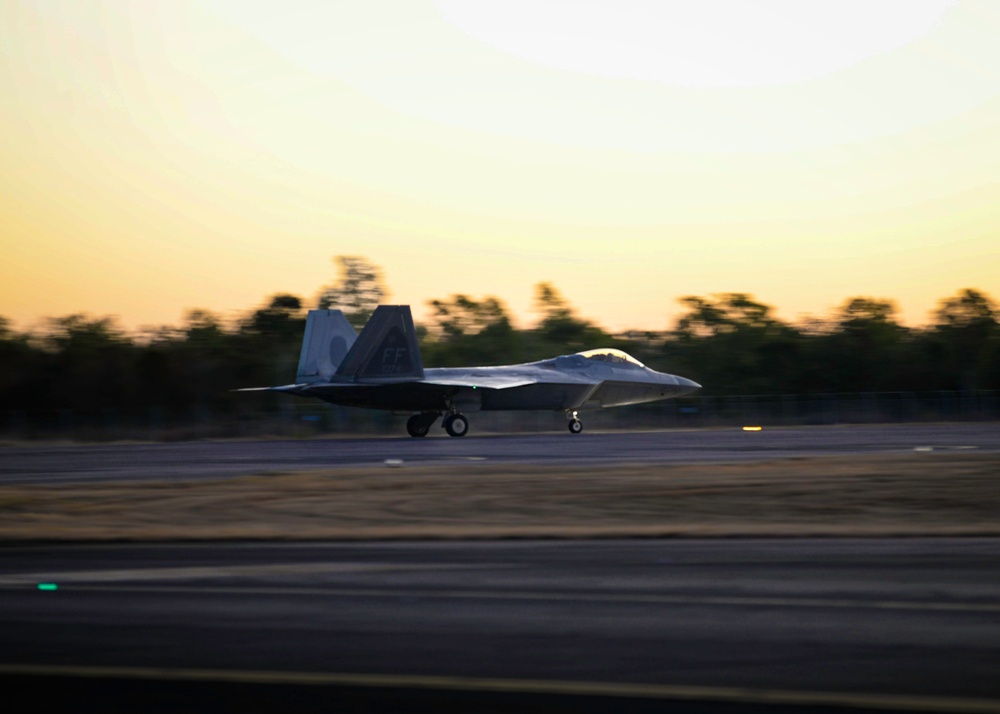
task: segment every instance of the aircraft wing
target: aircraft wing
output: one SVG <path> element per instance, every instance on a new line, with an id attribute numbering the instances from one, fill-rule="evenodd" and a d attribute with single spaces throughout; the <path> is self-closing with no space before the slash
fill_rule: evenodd
<path id="1" fill-rule="evenodd" d="M 495 389 L 507 389 L 535 384 L 539 381 L 525 376 L 500 375 L 444 376 L 427 379 L 377 380 L 354 382 L 344 382 L 292 384 L 281 386 L 237 389 L 233 391 L 247 392 L 256 391 L 289 392 L 296 393 L 308 391 L 318 393 L 325 391 L 347 390 L 363 387 L 397 384 L 422 385 L 448 387 Z"/>
<path id="2" fill-rule="evenodd" d="M 265 391 L 284 392 L 293 392 L 300 391 L 312 385 L 305 383 L 303 384 L 293 384 L 280 386 L 245 388 L 236 389 L 230 391 L 239 392 L 261 392 Z"/>
<path id="3" fill-rule="evenodd" d="M 536 384 L 538 380 L 521 376 L 494 374 L 490 375 L 483 375 L 456 377 L 437 377 L 421 380 L 422 384 L 456 387 L 498 389 L 506 389 Z"/>

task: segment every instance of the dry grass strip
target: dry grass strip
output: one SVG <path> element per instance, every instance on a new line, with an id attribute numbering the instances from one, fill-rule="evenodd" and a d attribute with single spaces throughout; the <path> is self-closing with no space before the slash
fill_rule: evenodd
<path id="1" fill-rule="evenodd" d="M 1000 535 L 1000 454 L 916 453 L 892 456 L 799 458 L 736 464 L 683 464 L 558 467 L 476 464 L 326 470 L 195 481 L 152 481 L 105 484 L 0 486 L 0 541 L 289 539 L 294 540 L 653 537 L 690 536 L 833 536 Z"/>

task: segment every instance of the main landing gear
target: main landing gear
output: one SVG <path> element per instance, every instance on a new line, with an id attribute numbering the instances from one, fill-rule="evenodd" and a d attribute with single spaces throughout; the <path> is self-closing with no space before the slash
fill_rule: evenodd
<path id="1" fill-rule="evenodd" d="M 443 425 L 450 437 L 462 437 L 468 432 L 469 426 L 467 418 L 463 415 L 459 413 L 452 413 L 444 418 Z"/>
<path id="2" fill-rule="evenodd" d="M 410 417 L 407 423 L 407 431 L 411 437 L 425 437 L 436 420 L 442 415 L 438 412 L 424 412 Z M 442 426 L 451 437 L 461 437 L 467 434 L 469 427 L 468 419 L 460 413 L 453 412 L 444 417 Z"/>
<path id="3" fill-rule="evenodd" d="M 568 412 L 569 419 L 568 426 L 568 430 L 573 434 L 578 434 L 582 432 L 583 428 L 582 422 L 578 418 L 577 411 Z"/>
<path id="4" fill-rule="evenodd" d="M 427 435 L 430 428 L 440 415 L 438 412 L 424 412 L 410 417 L 407 422 L 407 431 L 411 437 L 423 437 Z"/>
<path id="5" fill-rule="evenodd" d="M 407 422 L 407 431 L 411 437 L 425 437 L 436 420 L 441 416 L 441 412 L 424 412 L 411 416 Z M 458 412 L 450 412 L 444 417 L 442 425 L 450 437 L 461 437 L 467 435 L 469 428 L 468 418 Z M 567 412 L 568 422 L 568 429 L 571 434 L 580 434 L 584 427 L 579 419 L 576 411 Z"/>

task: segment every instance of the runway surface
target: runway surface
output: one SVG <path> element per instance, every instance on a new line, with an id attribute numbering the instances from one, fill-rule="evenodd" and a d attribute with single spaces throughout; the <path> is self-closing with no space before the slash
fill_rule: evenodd
<path id="1" fill-rule="evenodd" d="M 76 708 L 159 711 L 554 711 L 661 711 L 671 702 L 681 711 L 1000 711 L 1000 539 L 774 540 L 444 543 L 342 545 L 308 544 L 53 546 L 0 548 L 0 681 L 7 691 L 31 692 L 33 704 L 48 710 Z"/>
<path id="2" fill-rule="evenodd" d="M 1000 451 L 1000 425 L 993 423 L 966 423 L 786 428 L 767 428 L 760 432 L 745 432 L 736 428 L 721 429 L 555 434 L 414 438 L 323 439 L 274 441 L 235 441 L 140 444 L 0 446 L 0 483 L 55 483 L 67 481 L 112 481 L 120 479 L 173 479 L 232 476 L 350 466 L 382 465 L 387 459 L 424 464 L 468 461 L 556 465 L 577 464 L 742 461 L 798 456 L 904 453 L 916 450 L 961 450 Z"/>

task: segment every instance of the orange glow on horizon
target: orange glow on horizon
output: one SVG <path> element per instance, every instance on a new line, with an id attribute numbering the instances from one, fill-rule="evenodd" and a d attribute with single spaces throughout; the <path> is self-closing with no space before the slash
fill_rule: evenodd
<path id="1" fill-rule="evenodd" d="M 1000 70 L 1000 5 L 982 0 L 912 0 L 905 24 L 888 1 L 852 55 L 810 41 L 810 19 L 795 2 L 770 20 L 722 0 L 717 15 L 637 0 L 629 6 L 649 33 L 620 14 L 602 25 L 586 12 L 546 0 L 544 13 L 574 13 L 563 34 L 520 35 L 522 3 L 511 4 L 509 26 L 489 22 L 488 3 L 414 2 L 385 7 L 302 2 L 283 8 L 218 0 L 142 3 L 13 2 L 0 7 L 0 38 L 5 54 L 0 115 L 0 314 L 26 330 L 46 317 L 78 313 L 118 316 L 125 327 L 179 323 L 187 309 L 205 308 L 229 317 L 252 309 L 277 292 L 312 298 L 336 277 L 333 255 L 361 255 L 382 268 L 391 302 L 412 304 L 418 322 L 427 316 L 427 301 L 456 294 L 499 297 L 523 326 L 533 322 L 533 285 L 551 281 L 583 317 L 611 330 L 670 328 L 681 311 L 678 296 L 747 292 L 789 321 L 826 314 L 854 295 L 893 299 L 905 324 L 924 324 L 938 301 L 971 286 L 1000 299 Z M 768 27 L 800 26 L 803 35 L 774 50 L 802 57 L 801 73 L 786 77 L 784 54 L 752 63 L 736 53 L 683 78 L 665 70 L 672 58 L 641 44 L 667 23 L 684 23 L 747 53 L 766 44 Z M 597 39 L 623 49 L 596 68 L 579 48 Z M 816 23 L 837 4 L 818 2 Z M 830 31 L 854 38 L 849 22 Z"/>

